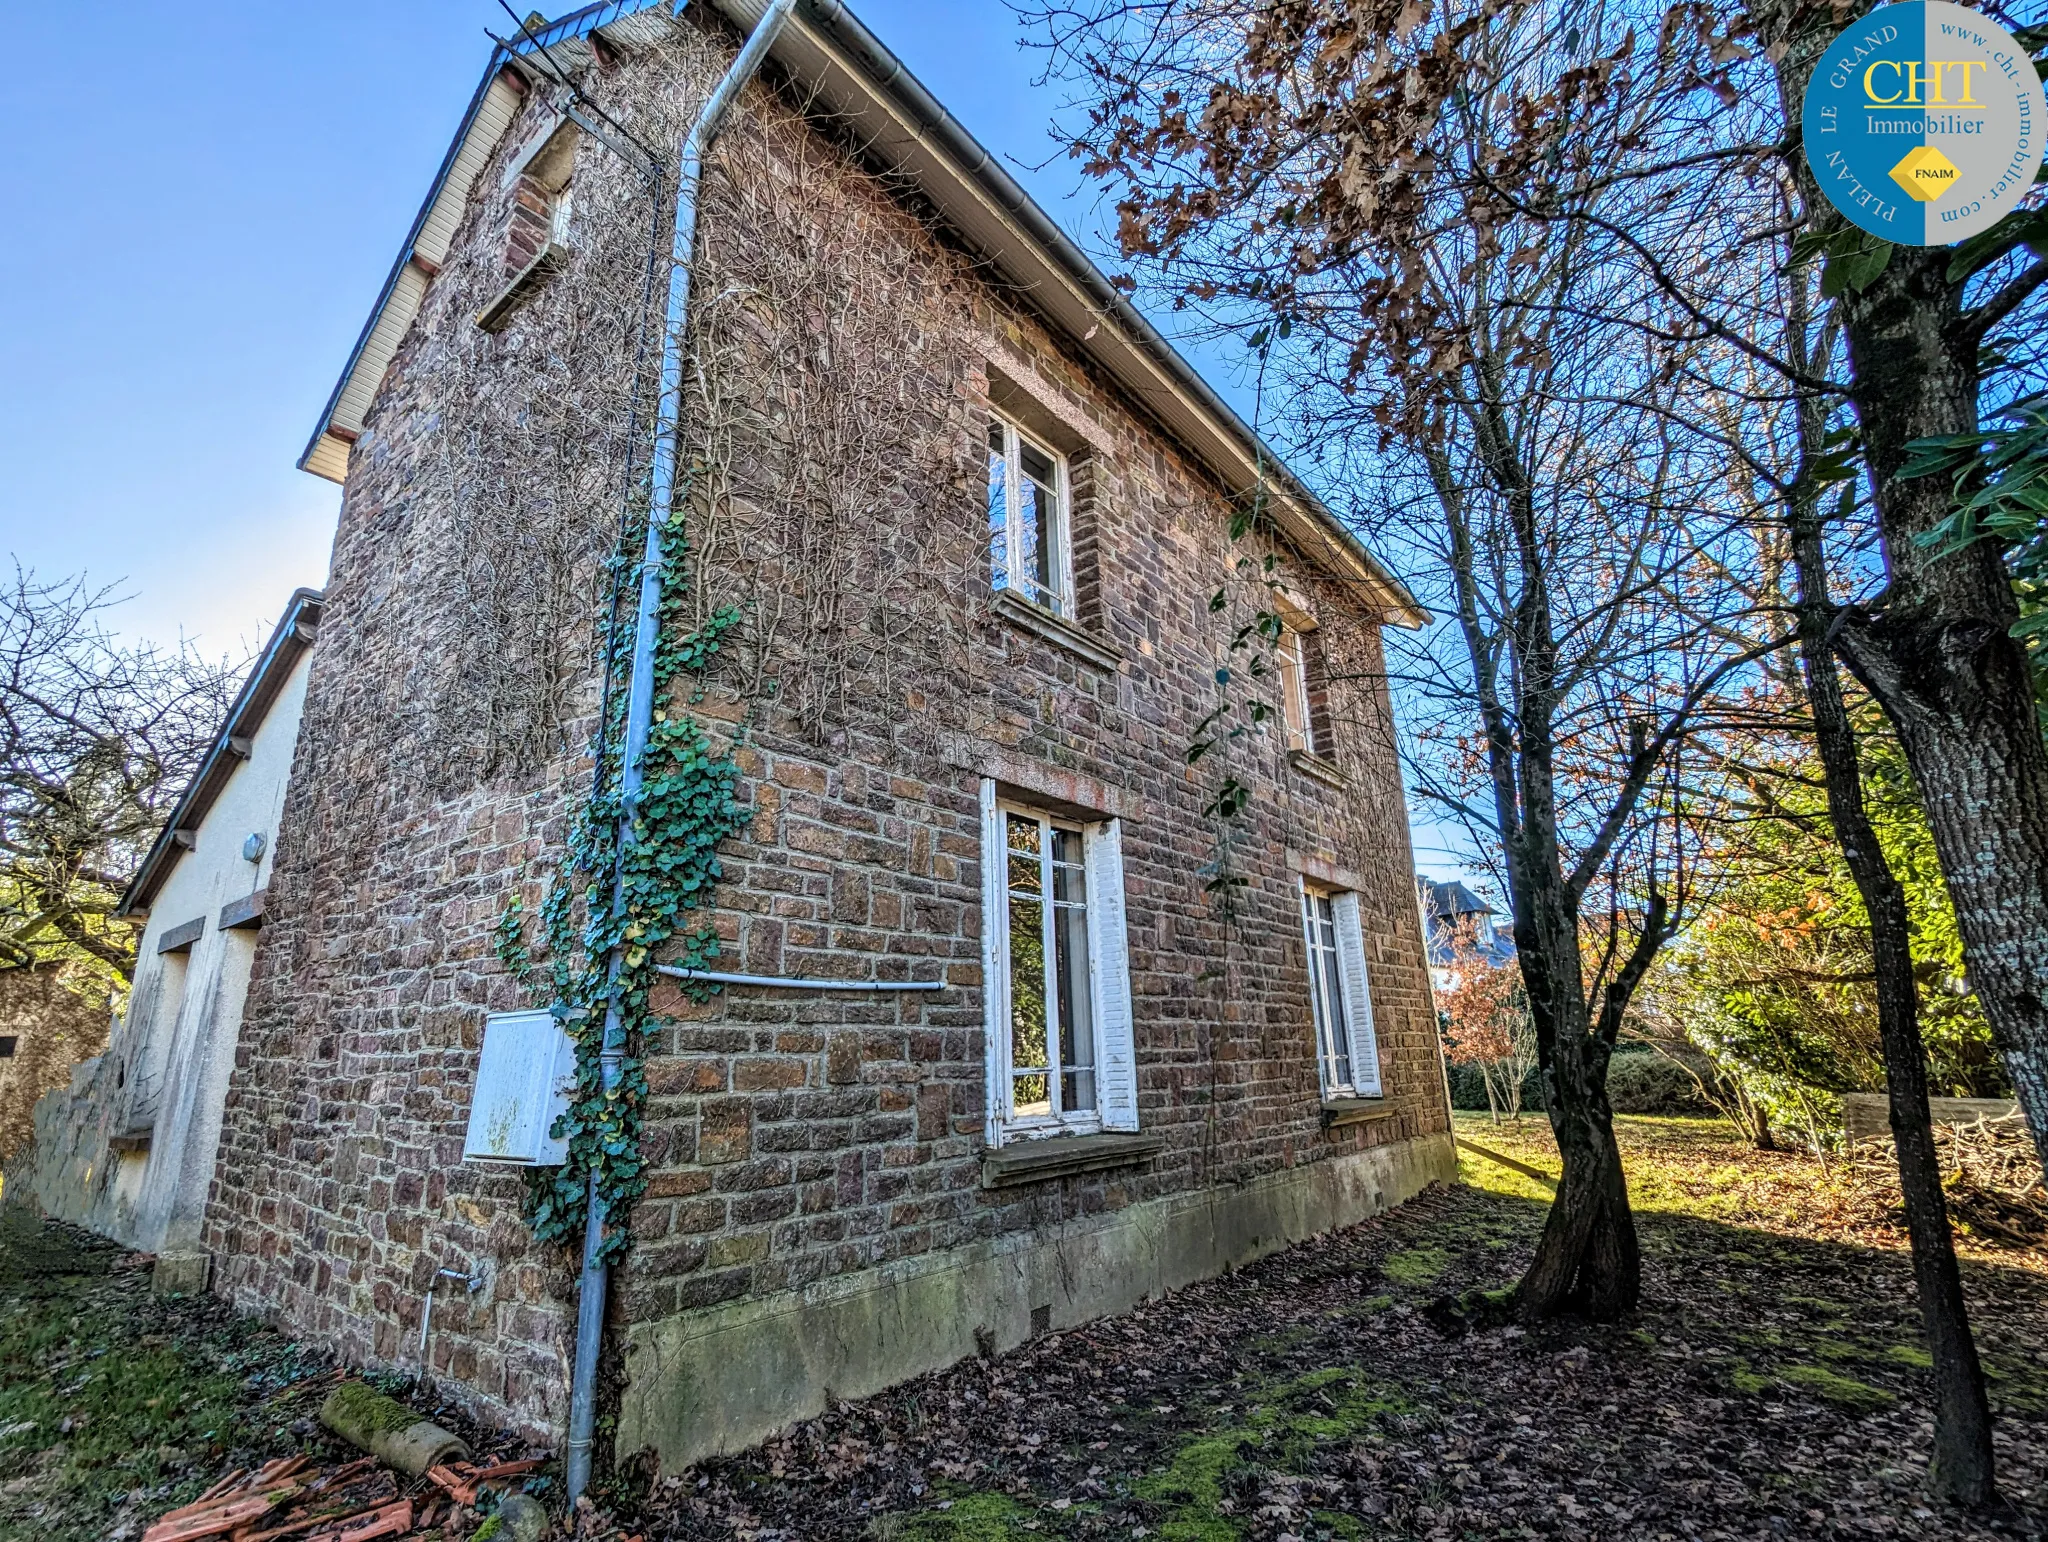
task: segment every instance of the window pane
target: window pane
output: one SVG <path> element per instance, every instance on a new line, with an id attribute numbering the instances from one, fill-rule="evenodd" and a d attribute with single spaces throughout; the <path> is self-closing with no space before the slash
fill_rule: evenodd
<path id="1" fill-rule="evenodd" d="M 1011 1069 L 1018 1074 L 1049 1070 L 1043 902 L 1012 898 L 1009 908 L 1011 1027 Z"/>
<path id="2" fill-rule="evenodd" d="M 1043 876 L 1041 848 L 1041 826 L 1036 820 L 1010 813 L 1007 817 L 1007 885 L 1013 893 L 1031 896 L 1042 895 Z"/>
<path id="3" fill-rule="evenodd" d="M 1086 909 L 1082 905 L 1061 905 L 1055 907 L 1056 972 L 1062 1067 L 1062 1110 L 1068 1113 L 1093 1111 L 1095 1104 L 1093 1069 L 1093 1033 Z"/>
<path id="4" fill-rule="evenodd" d="M 988 497 L 987 505 L 991 556 L 992 587 L 1007 588 L 1009 581 L 1008 544 L 1006 430 L 1001 421 L 992 421 L 989 428 Z"/>
<path id="5" fill-rule="evenodd" d="M 1044 1073 L 1014 1077 L 1012 1115 L 1019 1118 L 1048 1118 L 1052 1112 L 1048 1088 L 1048 1078 Z"/>
<path id="6" fill-rule="evenodd" d="M 1282 631 L 1276 650 L 1283 720 L 1289 744 L 1296 747 L 1313 748 L 1309 741 L 1307 703 L 1300 635 L 1290 628 Z"/>
<path id="7" fill-rule="evenodd" d="M 1020 514 L 1019 545 L 1012 568 L 1037 600 L 1059 610 L 1058 577 L 1060 536 L 1056 464 L 1049 455 L 1019 438 L 1018 462 Z"/>
<path id="8" fill-rule="evenodd" d="M 1094 1049 L 1083 837 L 1079 831 L 1054 829 L 1052 835 L 1057 1020 L 1062 1075 L 1060 1104 L 1063 1114 L 1095 1111 Z"/>
<path id="9" fill-rule="evenodd" d="M 1330 1087 L 1349 1089 L 1353 1084 L 1348 1029 L 1344 1008 L 1336 951 L 1333 946 L 1324 956 L 1324 996 L 1328 1026 L 1330 1073 Z"/>

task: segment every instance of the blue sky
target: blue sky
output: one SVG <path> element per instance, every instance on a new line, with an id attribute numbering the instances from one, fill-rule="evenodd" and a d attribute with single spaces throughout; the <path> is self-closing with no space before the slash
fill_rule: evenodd
<path id="1" fill-rule="evenodd" d="M 11 228 L 0 254 L 0 546 L 49 577 L 83 570 L 131 595 L 113 619 L 126 633 L 168 641 L 187 634 L 211 652 L 238 651 L 258 642 L 293 587 L 324 581 L 340 490 L 294 466 L 489 55 L 485 32 L 510 26 L 495 0 L 362 0 L 343 8 L 217 0 L 189 9 L 117 0 L 90 7 L 15 7 L 8 26 L 15 60 L 9 93 L 35 153 L 17 158 Z M 1034 85 L 1044 56 L 1020 44 L 1019 21 L 1000 0 L 858 0 L 858 13 L 1084 245 L 1100 251 L 1097 198 L 1048 137 L 1061 88 Z M 1245 408 L 1227 356 L 1203 355 L 1211 381 Z"/>

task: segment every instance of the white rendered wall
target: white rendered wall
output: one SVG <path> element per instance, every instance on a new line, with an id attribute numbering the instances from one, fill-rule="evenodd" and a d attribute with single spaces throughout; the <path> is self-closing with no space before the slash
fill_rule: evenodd
<path id="1" fill-rule="evenodd" d="M 156 1113 L 147 1154 L 127 1157 L 93 1226 L 144 1252 L 174 1252 L 195 1247 L 213 1167 L 258 932 L 254 927 L 225 933 L 218 926 L 221 909 L 267 886 L 304 698 L 312 650 L 303 650 L 253 740 L 251 756 L 239 765 L 196 831 L 196 845 L 178 860 L 155 898 L 139 943 L 137 972 L 128 1019 L 116 1027 L 110 1052 L 132 1087 L 137 1076 L 154 1080 Z M 201 917 L 204 931 L 185 957 L 182 990 L 176 987 L 177 964 L 156 950 L 161 935 Z M 254 864 L 242 855 L 251 834 L 264 835 L 264 852 Z"/>

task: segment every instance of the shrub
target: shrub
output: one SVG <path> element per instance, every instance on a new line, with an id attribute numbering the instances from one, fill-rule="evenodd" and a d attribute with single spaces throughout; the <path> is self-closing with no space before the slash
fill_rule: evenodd
<path id="1" fill-rule="evenodd" d="M 1610 1062 L 1608 1081 L 1609 1100 L 1616 1113 L 1655 1115 L 1706 1115 L 1717 1112 L 1703 1096 L 1693 1075 L 1683 1066 L 1656 1051 L 1619 1051 Z"/>

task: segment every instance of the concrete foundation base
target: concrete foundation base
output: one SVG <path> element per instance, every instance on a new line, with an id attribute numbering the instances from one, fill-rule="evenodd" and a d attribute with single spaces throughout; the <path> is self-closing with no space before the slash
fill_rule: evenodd
<path id="1" fill-rule="evenodd" d="M 627 1329 L 627 1376 L 617 1448 L 623 1456 L 651 1447 L 669 1471 L 706 1456 L 740 1450 L 823 1410 L 831 1398 L 860 1398 L 986 1349 L 1005 1350 L 1040 1332 L 1072 1327 L 1222 1272 L 1308 1237 L 1382 1213 L 1435 1181 L 1454 1181 L 1457 1160 L 1451 1135 L 1438 1133 L 1279 1173 L 1238 1188 L 1170 1196 L 1058 1228 L 1017 1234 L 826 1281 L 802 1290 L 714 1307 Z"/>
<path id="2" fill-rule="evenodd" d="M 206 1291 L 210 1276 L 211 1256 L 206 1251 L 159 1254 L 155 1261 L 152 1272 L 152 1291 L 160 1295 L 199 1295 Z"/>

